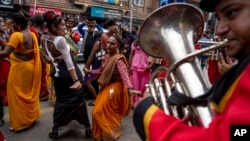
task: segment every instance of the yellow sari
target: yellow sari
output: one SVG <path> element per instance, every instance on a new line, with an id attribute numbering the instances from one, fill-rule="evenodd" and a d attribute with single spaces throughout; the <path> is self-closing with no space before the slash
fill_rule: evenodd
<path id="1" fill-rule="evenodd" d="M 125 86 L 122 81 L 114 82 L 110 82 L 110 80 L 115 69 L 115 65 L 117 60 L 123 57 L 124 61 L 125 60 L 124 56 L 116 55 L 109 59 L 109 61 L 107 65 L 103 71 L 98 81 L 102 87 L 96 99 L 95 104 L 93 108 L 92 115 L 92 125 L 93 123 L 92 135 L 94 139 L 99 141 L 100 140 L 106 141 L 111 140 L 115 140 L 121 136 L 122 131 L 120 127 L 122 119 L 122 118 L 128 114 L 131 108 L 131 97 L 128 93 L 128 89 Z M 110 94 L 110 89 L 114 90 L 112 94 Z"/>
<path id="2" fill-rule="evenodd" d="M 40 56 L 39 52 L 38 43 L 35 35 L 32 33 L 33 49 L 32 51 L 34 54 L 33 60 L 25 61 L 15 57 L 14 53 L 10 53 L 10 61 L 11 65 L 8 79 L 7 88 L 8 97 L 9 103 L 9 110 L 10 124 L 14 129 L 14 131 L 18 131 L 29 127 L 41 116 L 40 109 L 40 105 L 39 100 L 41 81 L 41 77 L 42 73 Z M 16 32 L 11 35 L 9 42 L 9 46 L 14 47 L 16 52 L 27 52 L 23 45 L 23 34 L 20 32 Z"/>

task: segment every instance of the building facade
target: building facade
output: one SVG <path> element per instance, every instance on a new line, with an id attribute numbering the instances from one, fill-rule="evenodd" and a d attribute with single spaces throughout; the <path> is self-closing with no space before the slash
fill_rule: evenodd
<path id="1" fill-rule="evenodd" d="M 158 7 L 158 2 L 154 0 L 71 0 L 71 2 L 75 5 L 82 5 L 82 7 L 87 14 L 95 17 L 104 19 L 109 18 L 116 18 L 121 20 L 124 24 L 128 25 L 130 21 L 130 19 L 133 19 L 133 23 L 136 24 L 141 24 L 144 19 L 154 10 Z M 83 18 L 84 19 L 79 19 L 81 20 L 85 19 Z"/>
<path id="2" fill-rule="evenodd" d="M 26 11 L 30 13 L 30 15 L 34 15 L 36 12 L 41 14 L 49 10 L 53 10 L 57 14 L 61 15 L 69 21 L 71 21 L 75 24 L 84 20 L 88 16 L 96 17 L 99 22 L 103 22 L 108 18 L 116 18 L 126 25 L 128 25 L 132 19 L 133 24 L 141 24 L 146 17 L 153 11 L 158 8 L 159 1 L 153 0 L 7 0 L 11 1 L 10 6 L 6 7 L 1 6 L 0 2 L 0 14 L 8 16 L 12 12 L 16 12 L 21 9 Z"/>
<path id="3" fill-rule="evenodd" d="M 87 16 L 91 16 L 97 19 L 98 24 L 102 24 L 108 18 L 116 18 L 120 20 L 125 26 L 130 26 L 131 20 L 133 25 L 141 25 L 142 23 L 147 17 L 151 13 L 159 7 L 163 6 L 170 3 L 177 2 L 183 2 L 192 3 L 197 5 L 197 0 L 0 0 L 0 17 L 8 17 L 12 12 L 17 12 L 21 9 L 26 11 L 32 15 L 36 13 L 40 13 L 41 14 L 49 10 L 53 10 L 57 14 L 61 15 L 65 18 L 67 23 L 71 24 L 71 26 L 77 26 L 79 22 L 81 22 L 85 20 Z M 214 22 L 209 23 L 209 18 L 206 18 L 209 13 L 204 13 L 204 17 L 208 22 L 208 30 L 213 30 Z"/>

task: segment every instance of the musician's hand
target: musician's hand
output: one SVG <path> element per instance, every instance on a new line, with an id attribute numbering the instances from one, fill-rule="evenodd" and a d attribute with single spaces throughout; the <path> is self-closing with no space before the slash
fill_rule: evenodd
<path id="1" fill-rule="evenodd" d="M 223 74 L 229 70 L 234 64 L 231 58 L 228 57 L 224 58 L 222 54 L 223 53 L 218 54 L 220 55 L 218 63 L 218 72 L 219 70 L 220 74 Z"/>

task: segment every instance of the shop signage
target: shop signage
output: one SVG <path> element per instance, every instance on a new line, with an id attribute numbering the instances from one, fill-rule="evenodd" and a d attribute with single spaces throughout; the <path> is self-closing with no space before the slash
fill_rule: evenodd
<path id="1" fill-rule="evenodd" d="M 3 8 L 13 8 L 13 0 L 0 0 L 0 7 Z"/>
<path id="2" fill-rule="evenodd" d="M 42 14 L 48 11 L 53 11 L 56 13 L 54 14 L 61 15 L 62 13 L 63 12 L 59 9 L 54 8 L 40 7 L 37 6 L 36 9 L 35 13 L 38 14 Z M 29 13 L 31 16 L 34 15 L 35 6 L 34 8 L 34 6 L 30 6 Z"/>
<path id="3" fill-rule="evenodd" d="M 103 2 L 112 4 L 116 4 L 117 5 L 118 3 L 119 5 L 121 0 L 94 0 L 92 1 Z"/>
<path id="4" fill-rule="evenodd" d="M 121 19 L 122 11 L 120 10 L 108 9 L 101 7 L 91 7 L 91 16 L 93 17 L 108 18 L 114 18 Z"/>

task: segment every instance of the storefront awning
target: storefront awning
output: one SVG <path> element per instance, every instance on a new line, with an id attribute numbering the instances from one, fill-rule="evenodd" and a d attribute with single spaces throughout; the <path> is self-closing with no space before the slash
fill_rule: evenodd
<path id="1" fill-rule="evenodd" d="M 30 6 L 29 10 L 29 14 L 32 16 L 35 14 L 42 14 L 48 11 L 54 11 L 55 14 L 60 15 L 62 14 L 60 13 L 62 13 L 60 9 L 52 8 L 42 7 L 38 6 L 34 7 L 35 6 Z"/>
<path id="2" fill-rule="evenodd" d="M 83 9 L 82 9 L 78 7 L 77 7 L 68 0 L 43 0 L 41 1 L 37 0 L 36 5 L 37 6 L 49 8 L 62 10 L 60 11 L 62 12 L 75 13 L 79 13 L 83 12 Z M 30 2 L 31 7 L 32 6 L 34 6 L 35 2 L 34 0 Z"/>

